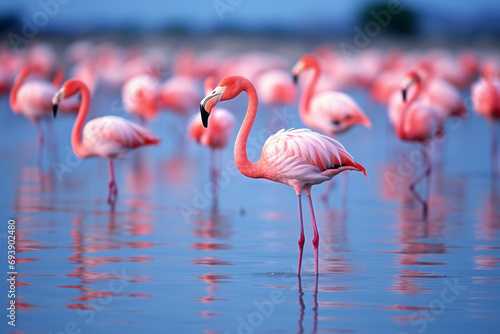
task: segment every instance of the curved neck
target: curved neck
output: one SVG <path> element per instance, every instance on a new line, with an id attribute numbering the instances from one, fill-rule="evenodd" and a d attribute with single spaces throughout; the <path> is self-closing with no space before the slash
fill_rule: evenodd
<path id="1" fill-rule="evenodd" d="M 257 113 L 258 103 L 258 98 L 254 87 L 249 81 L 242 81 L 242 91 L 244 91 L 248 94 L 249 102 L 246 114 L 237 136 L 234 149 L 234 155 L 235 163 L 239 171 L 245 176 L 253 178 L 257 178 L 261 176 L 258 168 L 257 163 L 253 163 L 248 159 L 246 145 L 247 147 L 247 141 Z"/>
<path id="2" fill-rule="evenodd" d="M 28 74 L 23 72 L 21 72 L 16 78 L 10 92 L 9 99 L 10 106 L 13 111 L 17 113 L 19 112 L 19 110 L 17 102 L 17 96 L 18 92 L 24 81 L 24 80 Z"/>
<path id="3" fill-rule="evenodd" d="M 309 109 L 310 101 L 315 91 L 318 79 L 319 79 L 320 69 L 318 64 L 315 64 L 311 67 L 313 71 L 313 76 L 311 80 L 307 83 L 305 88 L 302 94 L 300 102 L 299 109 L 300 114 L 304 115 L 308 113 Z"/>
<path id="4" fill-rule="evenodd" d="M 401 113 L 399 126 L 397 128 L 397 134 L 399 138 L 403 138 L 404 136 L 404 126 L 407 116 L 409 107 L 415 102 L 420 94 L 422 88 L 420 80 L 414 80 L 413 84 L 414 88 L 413 94 L 411 94 L 406 102 L 403 102 L 403 109 Z"/>
<path id="5" fill-rule="evenodd" d="M 81 135 L 85 120 L 88 112 L 90 101 L 90 93 L 88 87 L 82 82 L 76 83 L 81 94 L 81 103 L 76 120 L 73 127 L 71 137 L 71 142 L 73 150 L 76 155 L 81 158 L 88 156 L 87 151 L 83 145 Z"/>

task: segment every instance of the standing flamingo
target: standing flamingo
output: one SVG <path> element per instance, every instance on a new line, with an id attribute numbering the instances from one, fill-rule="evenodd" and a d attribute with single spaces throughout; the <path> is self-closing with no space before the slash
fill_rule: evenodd
<path id="1" fill-rule="evenodd" d="M 128 79 L 122 87 L 122 97 L 125 109 L 130 113 L 138 115 L 141 120 L 141 124 L 148 120 L 153 119 L 158 114 L 158 98 L 159 80 L 155 77 L 148 74 L 141 74 Z"/>
<path id="2" fill-rule="evenodd" d="M 71 139 L 72 147 L 74 152 L 78 157 L 83 158 L 97 156 L 109 159 L 110 177 L 108 198 L 107 200 L 109 204 L 114 205 L 117 197 L 117 188 L 114 176 L 113 159 L 121 156 L 129 151 L 138 147 L 160 143 L 160 139 L 155 136 L 149 129 L 122 118 L 114 116 L 106 116 L 93 119 L 84 126 L 84 122 L 89 109 L 90 99 L 90 93 L 86 84 L 79 80 L 75 79 L 71 79 L 64 83 L 61 89 L 52 98 L 54 117 L 57 114 L 58 106 L 64 98 L 70 97 L 80 92 L 82 99 L 78 114 L 72 130 Z"/>
<path id="3" fill-rule="evenodd" d="M 34 80 L 25 82 L 31 71 L 29 67 L 25 65 L 16 78 L 10 93 L 9 99 L 11 108 L 16 114 L 21 114 L 30 120 L 34 124 L 38 131 L 39 135 L 39 145 L 42 146 L 43 142 L 43 132 L 38 122 L 43 118 L 47 118 L 52 116 L 52 105 L 51 100 L 53 96 L 57 91 L 59 85 L 60 85 L 64 75 L 60 72 L 56 76 L 52 83 L 40 80 Z M 77 112 L 79 104 L 77 99 L 72 99 L 61 104 L 61 111 L 66 113 L 73 112 Z"/>
<path id="4" fill-rule="evenodd" d="M 217 180 L 220 170 L 220 150 L 226 147 L 233 128 L 235 120 L 233 115 L 225 109 L 222 108 L 212 109 L 211 127 L 209 129 L 204 127 L 198 115 L 194 115 L 189 123 L 188 128 L 189 137 L 195 140 L 204 146 L 208 147 L 211 151 L 210 157 L 211 161 L 211 174 L 214 180 Z M 204 83 L 205 93 L 209 94 L 215 85 L 215 80 L 213 76 L 207 77 Z"/>
<path id="5" fill-rule="evenodd" d="M 265 178 L 269 180 L 289 185 L 294 188 L 298 198 L 300 224 L 299 257 L 297 274 L 300 275 L 304 240 L 304 234 L 301 203 L 301 194 L 303 189 L 307 195 L 311 213 L 314 235 L 312 242 L 315 250 L 315 273 L 318 274 L 318 255 L 319 235 L 315 218 L 311 196 L 311 187 L 329 180 L 339 173 L 348 170 L 362 171 L 366 175 L 364 167 L 357 163 L 338 141 L 307 129 L 288 130 L 288 131 L 281 130 L 267 139 L 263 148 L 261 158 L 253 164 L 247 157 L 247 141 L 257 113 L 258 101 L 256 90 L 249 80 L 240 76 L 228 76 L 221 80 L 218 86 L 201 101 L 200 109 L 203 126 L 208 127 L 208 119 L 212 110 L 218 102 L 233 99 L 242 92 L 246 92 L 249 98 L 249 103 L 245 117 L 236 139 L 234 153 L 235 164 L 242 174 L 251 178 Z"/>
<path id="6" fill-rule="evenodd" d="M 429 192 L 429 186 L 431 171 L 431 163 L 429 143 L 435 136 L 441 135 L 442 131 L 443 121 L 440 117 L 438 111 L 432 107 L 419 101 L 419 97 L 421 90 L 421 80 L 416 71 L 410 71 L 404 78 L 401 85 L 402 95 L 402 100 L 398 103 L 391 103 L 390 108 L 390 114 L 393 115 L 393 120 L 395 127 L 397 136 L 402 140 L 407 141 L 415 141 L 424 144 L 424 156 L 426 167 L 424 173 L 417 177 L 410 186 L 410 189 L 417 199 L 423 206 L 424 220 L 427 216 L 427 200 L 428 196 L 424 199 L 415 191 L 415 187 L 424 177 L 427 178 L 427 192 Z M 411 96 L 407 99 L 410 86 L 414 86 Z"/>
<path id="7" fill-rule="evenodd" d="M 313 69 L 313 76 L 304 90 L 300 99 L 299 110 L 299 114 L 304 124 L 329 136 L 334 136 L 349 129 L 354 125 L 361 124 L 367 127 L 371 127 L 371 122 L 361 109 L 351 97 L 343 93 L 334 91 L 323 91 L 316 93 L 316 87 L 320 74 L 320 66 L 318 61 L 313 55 L 304 55 L 292 69 L 292 74 L 297 83 L 299 74 L 306 70 Z M 322 197 L 323 201 L 327 201 L 332 185 L 330 181 Z M 344 200 L 346 197 L 346 192 L 344 187 Z M 345 182 L 348 182 L 346 177 Z"/>
<path id="8" fill-rule="evenodd" d="M 497 176 L 499 172 L 497 143 L 495 127 L 495 121 L 500 122 L 500 80 L 495 76 L 496 72 L 494 66 L 490 61 L 484 66 L 482 78 L 473 84 L 472 89 L 472 100 L 474 108 L 478 114 L 486 118 L 490 124 L 491 134 L 491 145 L 492 167 L 493 176 Z"/>

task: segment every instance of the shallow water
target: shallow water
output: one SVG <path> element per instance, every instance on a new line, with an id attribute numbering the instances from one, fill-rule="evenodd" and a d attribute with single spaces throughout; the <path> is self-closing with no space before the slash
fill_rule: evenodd
<path id="1" fill-rule="evenodd" d="M 298 221 L 296 197 L 292 188 L 264 180 L 247 179 L 235 171 L 232 162 L 232 144 L 224 153 L 218 199 L 213 197 L 208 170 L 208 151 L 179 137 L 183 121 L 165 113 L 150 126 L 164 141 L 160 146 L 138 150 L 115 163 L 119 192 L 114 212 L 106 203 L 108 175 L 107 162 L 99 159 L 76 160 L 71 153 L 69 141 L 73 117 L 63 116 L 44 126 L 51 134 L 42 153 L 37 150 L 37 132 L 28 121 L 11 113 L 5 96 L 1 103 L 2 207 L 5 237 L 9 217 L 17 221 L 17 333 L 106 333 L 111 332 L 226 333 L 361 332 L 421 333 L 466 332 L 498 333 L 500 329 L 500 182 L 493 182 L 490 171 L 489 138 L 486 122 L 473 114 L 466 120 L 449 122 L 441 153 L 436 154 L 428 219 L 423 221 L 421 207 L 408 190 L 408 182 L 423 169 L 419 146 L 399 144 L 388 129 L 385 109 L 370 102 L 363 91 L 352 92 L 374 123 L 371 129 L 358 128 L 338 138 L 353 156 L 367 168 L 368 180 L 359 173 L 349 173 L 347 199 L 342 201 L 343 177 L 337 177 L 328 205 L 320 200 L 326 185 L 313 186 L 313 197 L 320 234 L 320 275 L 315 280 L 310 217 L 307 202 L 303 198 L 306 238 L 302 279 L 296 276 Z M 255 161 L 269 129 L 303 127 L 294 108 L 272 110 L 262 106 L 250 140 L 250 157 Z M 108 114 L 119 93 L 101 93 L 92 104 L 92 115 Z M 247 100 L 243 95 L 223 106 L 234 111 L 240 125 Z M 2 298 L 6 299 L 7 286 L 2 278 Z M 2 260 L 2 276 L 8 271 L 6 261 Z M 6 249 L 6 238 L 2 237 L 2 255 Z M 12 330 L 3 316 L 2 327 Z"/>

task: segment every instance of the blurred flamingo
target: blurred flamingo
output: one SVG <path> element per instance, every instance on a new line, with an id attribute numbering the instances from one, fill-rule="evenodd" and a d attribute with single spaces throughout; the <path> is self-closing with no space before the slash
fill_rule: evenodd
<path id="1" fill-rule="evenodd" d="M 416 185 L 421 182 L 423 178 L 427 178 L 427 192 L 429 192 L 429 185 L 431 170 L 431 163 L 429 142 L 438 135 L 442 134 L 443 121 L 440 117 L 438 111 L 432 107 L 419 101 L 419 97 L 421 90 L 421 80 L 419 74 L 415 71 L 410 71 L 404 78 L 401 85 L 402 91 L 401 100 L 394 102 L 389 106 L 390 110 L 396 130 L 397 136 L 404 141 L 415 141 L 424 144 L 424 158 L 426 166 L 425 172 L 416 178 L 410 186 L 411 191 L 423 206 L 424 219 L 427 217 L 427 201 L 428 195 L 424 200 L 415 190 Z M 412 95 L 407 99 L 408 91 Z M 415 88 L 410 91 L 411 85 Z"/>
<path id="2" fill-rule="evenodd" d="M 300 223 L 299 256 L 297 275 L 300 275 L 304 240 L 304 235 L 301 204 L 301 194 L 303 189 L 308 197 L 314 232 L 313 244 L 315 252 L 315 273 L 318 274 L 318 255 L 319 235 L 315 218 L 311 196 L 311 187 L 329 180 L 336 175 L 344 171 L 351 170 L 361 171 L 366 175 L 364 167 L 357 163 L 338 141 L 307 129 L 288 130 L 288 131 L 281 130 L 267 139 L 263 148 L 261 158 L 255 164 L 248 160 L 246 147 L 248 138 L 256 116 L 258 105 L 258 98 L 255 88 L 249 80 L 240 76 L 228 76 L 221 80 L 217 87 L 201 101 L 200 109 L 203 125 L 208 127 L 208 119 L 212 110 L 218 102 L 233 99 L 242 92 L 246 92 L 249 98 L 249 103 L 246 114 L 235 143 L 234 155 L 236 166 L 243 175 L 253 178 L 263 178 L 292 186 L 297 194 L 298 200 Z"/>
<path id="3" fill-rule="evenodd" d="M 159 80 L 155 77 L 147 74 L 141 74 L 127 80 L 122 88 L 122 99 L 127 112 L 138 115 L 144 125 L 145 120 L 150 120 L 156 117 L 158 110 L 158 91 L 160 84 Z"/>
<path id="4" fill-rule="evenodd" d="M 317 59 L 311 55 L 304 55 L 291 70 L 296 82 L 300 73 L 309 69 L 313 70 L 313 77 L 304 90 L 300 99 L 299 114 L 304 124 L 329 136 L 334 136 L 349 129 L 354 125 L 361 124 L 367 127 L 371 127 L 371 122 L 361 109 L 351 97 L 343 93 L 334 91 L 323 91 L 315 94 L 315 88 L 321 71 Z M 328 199 L 328 195 L 331 189 L 331 182 L 327 187 L 323 197 L 324 202 Z M 343 197 L 345 198 L 345 191 Z"/>
<path id="5" fill-rule="evenodd" d="M 296 101 L 297 92 L 296 88 L 289 74 L 285 70 L 277 69 L 266 71 L 258 76 L 257 83 L 257 90 L 264 103 L 271 106 L 279 106 L 292 104 Z"/>
<path id="6" fill-rule="evenodd" d="M 497 76 L 497 70 L 492 62 L 488 62 L 484 65 L 482 78 L 473 84 L 472 89 L 472 100 L 474 108 L 478 114 L 486 118 L 490 125 L 491 139 L 492 172 L 494 176 L 497 176 L 499 172 L 498 159 L 498 153 L 495 123 L 500 122 L 500 81 Z"/>
<path id="7" fill-rule="evenodd" d="M 39 133 L 39 145 L 42 146 L 43 142 L 43 132 L 38 122 L 43 118 L 47 118 L 52 116 L 52 108 L 51 99 L 56 92 L 63 78 L 64 74 L 58 73 L 52 83 L 46 81 L 38 80 L 24 81 L 32 71 L 28 66 L 24 66 L 16 78 L 10 93 L 9 99 L 11 108 L 15 114 L 21 114 L 30 120 L 35 126 Z M 76 98 L 68 100 L 61 104 L 61 111 L 65 113 L 76 113 L 80 104 Z"/>
<path id="8" fill-rule="evenodd" d="M 186 117 L 189 113 L 195 109 L 201 97 L 199 90 L 198 82 L 191 78 L 183 76 L 174 76 L 169 79 L 159 87 L 159 99 L 160 107 L 170 110 L 184 117 Z"/>
<path id="9" fill-rule="evenodd" d="M 218 178 L 220 171 L 221 160 L 220 152 L 227 144 L 233 128 L 235 120 L 233 115 L 225 109 L 222 108 L 212 109 L 211 128 L 205 128 L 202 123 L 199 115 L 194 115 L 188 125 L 188 136 L 192 139 L 196 140 L 200 144 L 209 148 L 211 152 L 210 157 L 211 174 L 214 180 Z M 205 93 L 209 94 L 215 86 L 215 80 L 212 76 L 206 78 L 204 85 Z"/>
<path id="10" fill-rule="evenodd" d="M 88 87 L 81 81 L 77 79 L 71 79 L 64 83 L 61 89 L 56 92 L 52 99 L 54 116 L 57 114 L 58 106 L 64 98 L 70 97 L 80 92 L 82 99 L 77 118 L 73 127 L 71 138 L 72 147 L 74 152 L 78 157 L 83 158 L 97 156 L 109 159 L 110 177 L 109 190 L 107 202 L 113 206 L 117 197 L 117 187 L 115 181 L 113 163 L 113 159 L 120 157 L 129 151 L 141 146 L 151 145 L 160 143 L 160 139 L 155 136 L 150 130 L 125 119 L 114 116 L 106 116 L 93 119 L 84 126 L 84 122 L 89 109 L 90 99 L 90 93 Z"/>

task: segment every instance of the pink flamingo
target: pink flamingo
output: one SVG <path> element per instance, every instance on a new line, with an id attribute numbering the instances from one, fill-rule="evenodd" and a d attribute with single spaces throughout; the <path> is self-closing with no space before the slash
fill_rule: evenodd
<path id="1" fill-rule="evenodd" d="M 271 106 L 288 105 L 295 103 L 297 92 L 296 88 L 289 74 L 285 70 L 277 69 L 266 71 L 258 76 L 257 85 L 259 96 L 261 96 L 264 103 Z"/>
<path id="2" fill-rule="evenodd" d="M 29 67 L 24 66 L 16 78 L 12 87 L 9 98 L 11 109 L 17 114 L 21 114 L 30 120 L 35 126 L 39 133 L 39 145 L 42 146 L 43 142 L 43 132 L 38 122 L 43 118 L 47 118 L 52 116 L 52 107 L 51 100 L 53 95 L 57 92 L 57 88 L 60 84 L 64 75 L 60 71 L 52 83 L 40 80 L 25 81 L 31 72 Z M 77 113 L 79 104 L 77 99 L 72 99 L 61 104 L 61 111 L 65 113 Z"/>
<path id="3" fill-rule="evenodd" d="M 312 69 L 314 74 L 312 79 L 303 92 L 300 100 L 299 111 L 300 116 L 304 124 L 329 136 L 333 136 L 344 131 L 357 124 L 361 124 L 367 127 L 371 126 L 370 120 L 352 98 L 345 94 L 340 92 L 330 91 L 325 91 L 315 94 L 315 87 L 320 74 L 320 69 L 319 64 L 315 57 L 311 55 L 304 55 L 292 69 L 292 74 L 297 82 L 300 72 L 308 69 Z"/>
<path id="4" fill-rule="evenodd" d="M 147 74 L 141 74 L 127 80 L 122 88 L 122 97 L 124 105 L 127 111 L 140 117 L 142 124 L 146 119 L 148 120 L 153 119 L 158 114 L 158 91 L 160 84 L 159 80 L 155 77 Z"/>
<path id="5" fill-rule="evenodd" d="M 366 175 L 364 167 L 357 163 L 338 141 L 307 129 L 288 130 L 288 131 L 281 130 L 267 139 L 263 148 L 261 158 L 255 164 L 248 160 L 246 147 L 248 138 L 256 116 L 258 105 L 258 98 L 255 88 L 248 79 L 240 76 L 228 76 L 221 80 L 217 87 L 201 101 L 200 109 L 203 126 L 208 127 L 208 119 L 212 110 L 218 102 L 233 99 L 242 92 L 246 92 L 249 98 L 249 103 L 245 117 L 236 139 L 234 153 L 235 164 L 242 174 L 251 178 L 265 178 L 269 180 L 289 185 L 295 189 L 298 199 L 300 223 L 299 256 L 297 275 L 300 275 L 304 240 L 305 242 L 302 216 L 301 199 L 302 189 L 306 193 L 310 207 L 314 233 L 313 244 L 315 252 L 315 273 L 318 274 L 318 253 L 319 237 L 311 197 L 311 187 L 329 180 L 339 173 L 349 170 L 361 171 Z"/>
<path id="6" fill-rule="evenodd" d="M 391 110 L 390 114 L 395 115 L 399 115 L 394 119 L 397 136 L 402 140 L 407 141 L 415 141 L 424 144 L 424 156 L 426 167 L 424 173 L 417 177 L 410 185 L 410 189 L 417 199 L 423 206 L 424 220 L 427 216 L 427 201 L 420 196 L 415 190 L 416 185 L 425 177 L 427 178 L 427 193 L 430 189 L 429 184 L 431 172 L 431 162 L 429 148 L 429 142 L 436 136 L 442 134 L 443 121 L 440 117 L 438 111 L 432 107 L 423 103 L 418 100 L 421 90 L 421 80 L 416 71 L 410 71 L 404 78 L 401 85 L 402 93 L 402 101 L 398 104 L 391 104 L 390 108 L 396 110 Z M 410 86 L 415 86 L 408 100 L 407 97 Z"/>
<path id="7" fill-rule="evenodd" d="M 221 108 L 217 108 L 217 110 L 212 109 L 211 128 L 205 128 L 202 123 L 199 115 L 194 115 L 188 126 L 188 134 L 190 138 L 195 140 L 202 145 L 208 147 L 211 151 L 210 160 L 211 158 L 211 174 L 216 181 L 220 171 L 220 150 L 226 147 L 234 125 L 235 119 L 231 113 L 225 109 Z M 205 93 L 209 94 L 215 85 L 215 81 L 214 77 L 207 77 L 204 83 Z"/>
<path id="8" fill-rule="evenodd" d="M 500 80 L 495 76 L 496 72 L 493 63 L 489 62 L 484 66 L 482 79 L 480 79 L 472 85 L 472 100 L 474 108 L 478 114 L 486 118 L 490 124 L 491 134 L 491 145 L 492 167 L 493 176 L 497 176 L 499 172 L 498 161 L 498 153 L 495 126 L 495 122 L 500 122 Z"/>
<path id="9" fill-rule="evenodd" d="M 193 110 L 196 108 L 200 99 L 200 94 L 197 80 L 183 76 L 173 76 L 160 86 L 159 91 L 159 99 L 160 107 L 170 110 L 185 117 Z"/>
<path id="10" fill-rule="evenodd" d="M 90 99 L 90 93 L 88 88 L 85 83 L 77 79 L 71 79 L 64 83 L 61 89 L 52 98 L 54 117 L 57 114 L 58 106 L 64 98 L 70 97 L 80 92 L 82 99 L 78 114 L 72 130 L 71 139 L 72 147 L 75 154 L 80 158 L 84 158 L 96 156 L 109 159 L 110 177 L 108 199 L 108 203 L 112 205 L 116 202 L 117 194 L 117 188 L 114 176 L 113 159 L 121 156 L 131 150 L 141 146 L 151 145 L 160 143 L 160 139 L 155 136 L 150 130 L 125 119 L 114 116 L 106 116 L 93 119 L 84 126 L 84 122 L 89 109 Z"/>
<path id="11" fill-rule="evenodd" d="M 352 98 L 343 93 L 334 91 L 324 91 L 315 93 L 316 85 L 321 72 L 319 63 L 315 57 L 311 55 L 304 55 L 291 70 L 296 82 L 300 73 L 309 69 L 313 69 L 313 77 L 302 93 L 299 106 L 299 114 L 304 124 L 329 136 L 334 136 L 347 130 L 357 124 L 361 124 L 369 128 L 371 124 L 370 120 Z M 329 183 L 324 194 L 323 193 L 322 200 L 327 201 L 333 183 Z M 344 190 L 344 200 L 346 197 L 346 190 Z"/>

